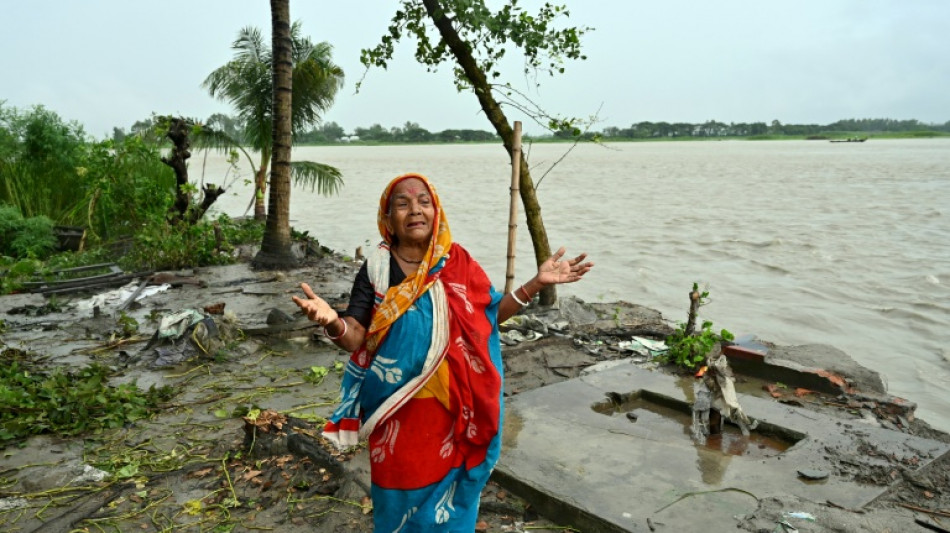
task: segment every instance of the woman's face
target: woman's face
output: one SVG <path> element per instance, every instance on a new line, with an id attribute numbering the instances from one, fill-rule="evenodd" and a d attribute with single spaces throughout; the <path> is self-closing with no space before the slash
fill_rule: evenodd
<path id="1" fill-rule="evenodd" d="M 419 246 L 427 246 L 432 236 L 435 213 L 435 206 L 430 193 L 423 181 L 417 178 L 408 178 L 399 182 L 392 191 L 389 201 L 389 214 L 387 222 L 388 228 L 396 237 L 400 245 Z"/>

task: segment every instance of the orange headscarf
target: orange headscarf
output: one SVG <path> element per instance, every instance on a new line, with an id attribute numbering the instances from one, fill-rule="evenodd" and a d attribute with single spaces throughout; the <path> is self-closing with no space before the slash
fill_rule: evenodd
<path id="1" fill-rule="evenodd" d="M 437 225 L 432 233 L 427 251 L 415 273 L 406 277 L 400 284 L 387 290 L 383 299 L 375 310 L 366 338 L 366 347 L 369 354 L 374 354 L 392 325 L 434 282 L 434 278 L 429 278 L 429 271 L 447 256 L 452 244 L 450 229 L 436 189 L 425 176 L 417 173 L 407 173 L 394 178 L 385 188 L 380 198 L 378 213 L 378 228 L 387 247 L 392 245 L 393 237 L 387 225 L 390 197 L 395 186 L 404 179 L 415 178 L 420 179 L 427 187 L 432 198 Z M 382 288 L 376 288 L 377 292 L 382 292 Z"/>

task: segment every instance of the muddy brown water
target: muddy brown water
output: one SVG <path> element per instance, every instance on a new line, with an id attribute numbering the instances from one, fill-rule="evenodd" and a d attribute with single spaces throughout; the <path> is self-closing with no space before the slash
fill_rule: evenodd
<path id="1" fill-rule="evenodd" d="M 872 140 L 865 143 L 835 144 L 811 141 L 741 141 L 685 143 L 612 143 L 605 147 L 581 143 L 562 159 L 566 145 L 540 143 L 527 149 L 551 246 L 565 245 L 569 253 L 586 251 L 597 265 L 583 282 L 564 287 L 560 292 L 594 302 L 623 300 L 648 305 L 675 321 L 685 320 L 686 294 L 694 281 L 709 289 L 712 301 L 700 311 L 703 317 L 739 336 L 749 334 L 784 345 L 832 344 L 885 377 L 891 393 L 918 403 L 921 417 L 950 432 L 950 349 L 945 341 L 950 325 L 950 259 L 945 243 L 950 239 L 950 139 Z M 342 170 L 345 186 L 338 196 L 322 198 L 303 187 L 293 190 L 291 223 L 344 254 L 377 243 L 376 208 L 383 185 L 398 173 L 414 171 L 428 175 L 438 187 L 455 240 L 470 250 L 498 287 L 504 286 L 511 158 L 496 144 L 463 145 L 294 147 L 294 157 L 333 165 Z M 532 276 L 531 244 L 522 211 L 518 212 L 516 282 Z M 238 185 L 215 206 L 233 217 L 244 213 L 253 192 Z M 230 167 L 222 154 L 208 156 L 208 175 L 225 175 Z M 557 160 L 558 164 L 540 182 L 540 176 Z"/>
<path id="2" fill-rule="evenodd" d="M 751 459 L 759 459 L 779 455 L 804 437 L 785 432 L 752 430 L 749 436 L 744 436 L 737 427 L 729 423 L 724 423 L 722 433 L 710 435 L 704 443 L 697 443 L 692 437 L 692 417 L 690 405 L 673 399 L 651 394 L 632 393 L 620 396 L 620 404 L 611 399 L 592 405 L 592 410 L 600 414 L 618 417 L 625 417 L 633 424 L 647 428 L 657 436 L 672 443 L 688 443 L 725 456 L 739 456 Z"/>

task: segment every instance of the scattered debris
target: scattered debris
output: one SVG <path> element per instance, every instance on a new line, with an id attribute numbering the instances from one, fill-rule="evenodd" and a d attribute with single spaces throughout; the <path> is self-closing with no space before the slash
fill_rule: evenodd
<path id="1" fill-rule="evenodd" d="M 97 294 L 87 299 L 78 301 L 73 304 L 77 310 L 91 310 L 97 307 L 103 310 L 109 306 L 118 304 L 117 311 L 128 306 L 127 302 L 141 300 L 155 294 L 168 290 L 172 285 L 164 284 L 155 286 L 145 287 L 145 281 L 140 284 L 133 282 L 113 290 Z"/>
<path id="2" fill-rule="evenodd" d="M 829 478 L 829 473 L 825 471 L 813 469 L 801 469 L 797 471 L 799 476 L 805 479 L 812 480 L 821 480 Z"/>
<path id="3" fill-rule="evenodd" d="M 798 511 L 794 512 L 788 512 L 784 513 L 787 517 L 806 520 L 811 522 L 815 522 L 816 520 L 815 516 L 810 513 Z"/>
<path id="4" fill-rule="evenodd" d="M 220 341 L 220 334 L 218 326 L 214 319 L 195 309 L 185 309 L 162 318 L 158 328 L 141 352 L 151 353 L 155 356 L 149 365 L 152 368 L 166 368 L 191 359 L 199 355 L 212 355 Z"/>
<path id="5" fill-rule="evenodd" d="M 701 381 L 694 386 L 695 400 L 693 407 L 693 422 L 692 433 L 695 440 L 701 444 L 705 444 L 707 435 L 722 433 L 722 418 L 728 419 L 737 425 L 744 436 L 748 437 L 751 431 L 757 427 L 757 421 L 753 421 L 744 413 L 739 404 L 735 388 L 735 377 L 723 352 L 720 343 L 716 344 L 706 358 L 706 370 L 702 375 Z M 710 413 L 717 415 L 710 420 Z"/>

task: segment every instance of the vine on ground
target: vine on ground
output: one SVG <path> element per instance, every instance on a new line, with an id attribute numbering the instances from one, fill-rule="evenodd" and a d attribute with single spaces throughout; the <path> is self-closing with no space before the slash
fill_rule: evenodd
<path id="1" fill-rule="evenodd" d="M 20 361 L 25 354 L 13 349 L 6 349 L 0 355 L 0 422 L 0 448 L 34 434 L 47 433 L 69 436 L 107 428 L 115 428 L 148 416 L 158 408 L 159 403 L 172 398 L 173 390 L 167 386 L 142 390 L 134 382 L 113 386 L 108 383 L 110 372 L 106 366 L 94 364 L 72 371 L 57 369 L 48 372 L 35 370 Z"/>

